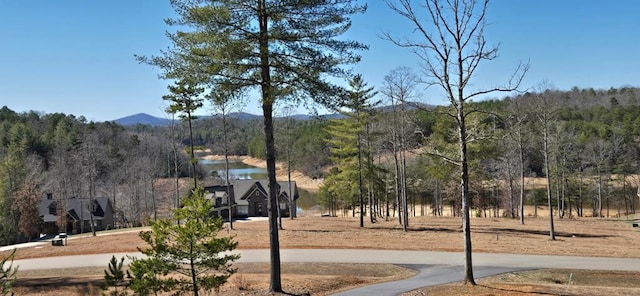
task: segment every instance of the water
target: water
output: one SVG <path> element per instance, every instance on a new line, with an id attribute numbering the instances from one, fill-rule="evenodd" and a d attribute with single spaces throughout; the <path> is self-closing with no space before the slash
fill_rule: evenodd
<path id="1" fill-rule="evenodd" d="M 229 161 L 229 179 L 239 179 L 243 180 L 254 179 L 254 180 L 267 179 L 267 171 L 265 168 L 261 168 L 250 166 L 238 161 Z M 224 178 L 225 174 L 225 160 L 214 160 L 200 159 L 199 162 L 201 164 L 211 172 L 215 171 L 220 178 Z"/>

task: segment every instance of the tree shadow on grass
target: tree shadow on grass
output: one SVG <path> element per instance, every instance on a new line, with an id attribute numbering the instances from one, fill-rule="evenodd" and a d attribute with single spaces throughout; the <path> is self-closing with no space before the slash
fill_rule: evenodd
<path id="1" fill-rule="evenodd" d="M 516 293 L 528 294 L 535 295 L 559 295 L 556 293 L 545 292 L 539 291 L 523 291 L 515 289 L 511 289 L 494 287 L 485 285 L 477 285 L 487 289 L 492 290 L 507 292 Z"/>
<path id="2" fill-rule="evenodd" d="M 461 229 L 457 229 L 442 227 L 411 227 L 407 229 L 407 232 L 424 232 L 426 231 L 433 232 L 458 233 L 462 232 L 462 230 Z M 368 229 L 377 230 L 398 231 L 402 232 L 404 230 L 401 228 L 381 227 L 377 227 L 373 226 L 375 227 L 368 227 Z"/>
<path id="3" fill-rule="evenodd" d="M 503 228 L 491 228 L 485 231 L 481 230 L 473 231 L 475 232 L 484 233 L 517 234 L 528 234 L 548 236 L 550 231 L 546 230 L 539 230 L 525 229 Z M 569 238 L 573 237 L 580 238 L 606 238 L 615 237 L 615 235 L 611 235 L 603 234 L 605 235 L 597 234 L 576 233 L 560 232 L 556 231 L 555 234 L 556 237 L 562 237 Z"/>
<path id="4" fill-rule="evenodd" d="M 298 294 L 294 293 L 291 293 L 284 291 L 281 293 L 275 294 L 275 295 L 292 296 L 310 296 L 311 294 L 307 292 L 307 293 Z"/>
<path id="5" fill-rule="evenodd" d="M 491 228 L 487 229 L 472 229 L 472 233 L 488 233 L 495 234 L 493 233 L 506 234 L 527 234 L 545 236 L 549 236 L 549 231 L 547 230 L 520 229 L 512 228 Z M 438 227 L 409 227 L 406 232 L 428 232 L 451 233 L 462 233 L 462 228 Z M 607 238 L 616 237 L 616 235 L 602 234 L 574 233 L 555 231 L 555 237 L 573 238 Z M 351 230 L 330 230 L 317 229 L 313 230 L 289 230 L 292 232 L 327 233 L 336 233 L 347 232 Z M 399 227 L 372 226 L 370 227 L 366 227 L 366 229 L 374 230 L 393 231 L 401 232 L 404 230 Z"/>
<path id="6" fill-rule="evenodd" d="M 91 285 L 96 287 L 100 287 L 105 283 L 103 278 L 70 277 L 45 277 L 43 278 L 18 278 L 14 284 L 15 287 L 55 287 L 78 286 L 82 286 Z"/>
<path id="7" fill-rule="evenodd" d="M 301 232 L 320 233 L 336 233 L 347 232 L 344 230 L 335 230 L 327 229 L 329 230 L 317 229 L 306 229 L 302 230 L 296 229 L 288 230 L 288 231 L 293 232 Z"/>

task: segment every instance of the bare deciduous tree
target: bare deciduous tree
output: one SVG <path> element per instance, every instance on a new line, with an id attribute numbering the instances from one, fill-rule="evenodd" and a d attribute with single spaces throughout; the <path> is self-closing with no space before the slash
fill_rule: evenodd
<path id="1" fill-rule="evenodd" d="M 398 46 L 409 48 L 420 58 L 428 86 L 440 86 L 451 105 L 448 115 L 456 120 L 459 149 L 457 157 L 438 155 L 460 166 L 460 183 L 462 208 L 465 260 L 464 282 L 475 285 L 472 266 L 469 208 L 469 181 L 467 145 L 471 139 L 467 129 L 466 118 L 475 111 L 464 109 L 470 100 L 495 92 L 507 92 L 517 90 L 529 66 L 520 64 L 505 85 L 479 90 L 469 90 L 470 81 L 481 62 L 495 59 L 499 48 L 490 46 L 486 41 L 484 31 L 489 1 L 463 0 L 449 1 L 427 0 L 419 6 L 410 0 L 399 0 L 387 3 L 391 9 L 409 21 L 422 40 L 416 41 L 393 37 L 389 34 L 383 35 Z M 425 20 L 418 8 L 427 10 Z"/>
<path id="2" fill-rule="evenodd" d="M 525 184 L 526 164 L 525 151 L 527 143 L 526 130 L 525 131 L 527 120 L 528 122 L 527 114 L 523 109 L 520 99 L 512 99 L 514 100 L 509 100 L 508 109 L 509 114 L 506 120 L 507 138 L 512 145 L 516 146 L 516 150 L 518 155 L 519 187 L 519 214 L 520 224 L 524 224 L 524 208 L 525 198 L 526 182 Z"/>
<path id="3" fill-rule="evenodd" d="M 555 235 L 553 215 L 553 207 L 551 191 L 551 173 L 550 169 L 551 137 L 551 130 L 554 119 L 556 109 L 553 104 L 552 94 L 550 90 L 551 87 L 548 82 L 542 82 L 538 88 L 540 89 L 533 102 L 533 111 L 538 122 L 538 128 L 540 128 L 540 134 L 542 142 L 541 152 L 542 152 L 544 159 L 544 170 L 546 181 L 547 204 L 549 208 L 549 240 L 555 240 Z"/>
<path id="4" fill-rule="evenodd" d="M 406 233 L 408 226 L 408 215 L 406 169 L 406 157 L 405 152 L 407 148 L 406 142 L 407 107 L 416 96 L 415 90 L 418 84 L 418 77 L 407 67 L 400 67 L 391 71 L 384 79 L 384 84 L 382 92 L 390 101 L 392 108 L 392 115 L 394 119 L 389 126 L 391 135 L 391 146 L 394 158 L 395 178 L 395 184 L 394 188 L 399 209 L 398 219 Z"/>

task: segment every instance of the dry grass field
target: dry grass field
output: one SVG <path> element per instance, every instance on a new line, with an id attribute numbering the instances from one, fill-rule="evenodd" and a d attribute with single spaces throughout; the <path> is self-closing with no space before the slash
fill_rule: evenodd
<path id="1" fill-rule="evenodd" d="M 473 218 L 471 222 L 474 252 L 565 255 L 640 258 L 640 233 L 637 228 L 632 228 L 630 223 L 596 218 L 555 219 L 556 242 L 548 240 L 548 218 L 525 218 L 525 225 L 520 225 L 517 220 L 502 218 Z M 366 223 L 364 228 L 358 227 L 358 218 L 346 217 L 328 217 L 306 216 L 293 220 L 283 219 L 283 230 L 279 231 L 281 248 L 332 248 L 453 251 L 462 251 L 461 218 L 451 217 L 411 217 L 409 231 L 405 233 L 396 220 L 373 223 Z M 79 254 L 131 252 L 145 246 L 138 236 L 139 229 L 126 232 L 79 239 L 69 239 L 67 247 L 54 247 L 47 245 L 37 248 L 20 248 L 16 254 L 16 259 Z M 229 234 L 226 229 L 220 232 L 220 236 L 233 235 L 240 249 L 257 249 L 269 247 L 268 228 L 267 220 L 245 223 L 234 223 L 234 230 Z"/>
<path id="2" fill-rule="evenodd" d="M 548 240 L 548 218 L 527 218 L 522 226 L 517 220 L 501 218 L 475 218 L 471 221 L 474 252 L 566 255 L 581 256 L 640 258 L 640 231 L 626 221 L 586 218 L 578 219 L 555 219 L 557 241 Z M 348 217 L 322 217 L 310 215 L 293 220 L 283 219 L 284 230 L 280 231 L 281 248 L 347 248 L 413 250 L 462 251 L 462 236 L 459 217 L 415 217 L 410 220 L 410 230 L 405 233 L 395 220 L 366 223 L 364 228 L 358 227 L 358 218 Z M 412 271 L 387 265 L 358 266 L 355 270 L 352 265 L 345 266 L 284 264 L 283 283 L 286 290 L 299 294 L 324 295 L 351 287 L 411 276 Z M 16 254 L 16 259 L 80 254 L 130 252 L 145 246 L 138 236 L 138 230 L 94 237 L 72 238 L 65 247 L 43 246 L 19 249 Z M 59 295 L 61 289 L 73 289 L 65 292 L 77 295 L 92 295 L 97 292 L 104 267 L 76 274 L 72 271 L 55 271 L 56 277 L 52 278 L 51 273 L 40 274 L 33 272 L 20 273 L 19 294 L 44 295 Z M 428 295 L 474 294 L 495 295 L 525 295 L 508 292 L 515 289 L 546 290 L 546 283 L 505 282 L 495 277 L 480 282 L 481 286 L 471 288 L 452 285 L 430 288 Z M 268 285 L 268 269 L 266 265 L 249 265 L 245 264 L 223 289 L 222 295 L 264 295 Z M 220 236 L 233 235 L 238 242 L 240 249 L 268 248 L 268 225 L 265 220 L 246 223 L 234 223 L 234 229 L 230 234 L 225 230 L 220 232 Z M 44 289 L 44 293 L 33 289 Z M 632 274 L 637 280 L 640 275 Z M 477 289 L 489 289 L 484 292 Z"/>

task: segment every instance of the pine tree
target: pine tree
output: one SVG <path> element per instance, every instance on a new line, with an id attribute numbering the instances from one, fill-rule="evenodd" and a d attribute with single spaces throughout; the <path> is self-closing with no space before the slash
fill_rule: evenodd
<path id="1" fill-rule="evenodd" d="M 16 249 L 13 250 L 8 256 L 4 257 L 0 257 L 0 295 L 4 296 L 7 295 L 13 295 L 13 290 L 12 286 L 16 279 L 16 275 L 18 268 L 13 268 L 13 260 L 15 255 Z"/>
<path id="2" fill-rule="evenodd" d="M 337 196 L 344 196 L 351 206 L 355 206 L 355 198 L 351 195 L 353 186 L 357 184 L 356 190 L 357 202 L 359 206 L 360 217 L 360 227 L 364 227 L 365 202 L 364 198 L 365 176 L 369 181 L 374 174 L 373 164 L 371 160 L 371 152 L 367 144 L 369 136 L 368 129 L 372 119 L 373 107 L 376 103 L 369 102 L 376 94 L 372 87 L 368 87 L 360 75 L 356 75 L 349 82 L 351 88 L 348 94 L 340 104 L 340 114 L 346 115 L 344 119 L 331 121 L 328 130 L 330 137 L 327 142 L 330 148 L 331 160 L 339 167 L 329 178 L 329 186 L 328 191 Z"/>
<path id="3" fill-rule="evenodd" d="M 355 216 L 355 207 L 359 196 L 358 175 L 358 151 L 357 142 L 360 131 L 354 121 L 347 119 L 335 119 L 330 121 L 327 130 L 329 137 L 326 141 L 330 151 L 330 159 L 337 166 L 329 174 L 323 183 L 324 190 L 328 193 L 330 197 L 336 198 L 345 207 L 351 207 Z"/>
<path id="4" fill-rule="evenodd" d="M 274 138 L 273 111 L 275 102 L 288 100 L 299 103 L 308 98 L 321 105 L 334 106 L 345 93 L 344 88 L 329 81 L 330 77 L 347 78 L 350 72 L 341 65 L 357 63 L 360 58 L 354 51 L 367 48 L 364 44 L 337 38 L 351 27 L 350 15 L 365 12 L 366 6 L 355 5 L 353 0 L 330 1 L 318 0 L 301 1 L 295 0 L 259 0 L 255 1 L 215 0 L 172 0 L 172 5 L 177 15 L 175 19 L 166 20 L 168 25 L 178 27 L 178 32 L 168 34 L 175 47 L 158 57 L 139 57 L 139 61 L 163 68 L 162 78 L 177 79 L 197 73 L 201 83 L 212 92 L 234 96 L 258 87 L 261 98 L 269 188 L 269 222 L 271 269 L 270 291 L 282 293 L 279 243 L 277 222 L 278 200 L 279 193 L 275 175 L 276 156 Z"/>
<path id="5" fill-rule="evenodd" d="M 193 185 L 195 189 L 198 186 L 197 181 L 197 173 L 196 169 L 197 165 L 197 158 L 195 158 L 194 147 L 193 130 L 192 123 L 198 117 L 193 114 L 195 111 L 203 106 L 203 100 L 200 96 L 204 90 L 200 87 L 197 86 L 197 81 L 192 77 L 187 77 L 176 82 L 174 86 L 169 86 L 168 88 L 171 94 L 163 96 L 163 99 L 172 102 L 167 109 L 167 112 L 172 114 L 177 113 L 181 113 L 179 116 L 182 120 L 187 122 L 189 131 L 190 162 L 193 176 Z"/>
<path id="6" fill-rule="evenodd" d="M 239 258 L 239 254 L 220 254 L 235 249 L 237 242 L 233 242 L 231 237 L 217 237 L 217 233 L 222 229 L 223 221 L 220 217 L 211 217 L 213 206 L 211 200 L 207 199 L 204 192 L 201 188 L 196 188 L 190 198 L 185 198 L 183 207 L 174 210 L 173 219 L 163 219 L 150 222 L 152 231 L 141 232 L 140 237 L 148 244 L 149 248 L 139 250 L 148 258 L 144 259 L 135 259 L 131 265 L 133 276 L 131 287 L 137 294 L 146 294 L 152 291 L 169 291 L 173 290 L 190 291 L 197 296 L 200 291 L 207 291 L 222 286 L 235 271 L 231 263 Z M 171 221 L 180 221 L 180 224 L 175 224 Z M 166 275 L 180 275 L 166 277 Z"/>
<path id="7" fill-rule="evenodd" d="M 107 294 L 113 296 L 127 295 L 127 292 L 124 290 L 120 291 L 118 288 L 126 284 L 125 276 L 125 272 L 123 270 L 124 260 L 125 258 L 123 257 L 118 261 L 115 256 L 112 256 L 108 266 L 108 270 L 104 270 L 105 287 L 102 289 L 107 290 L 111 287 L 114 289 Z"/>

